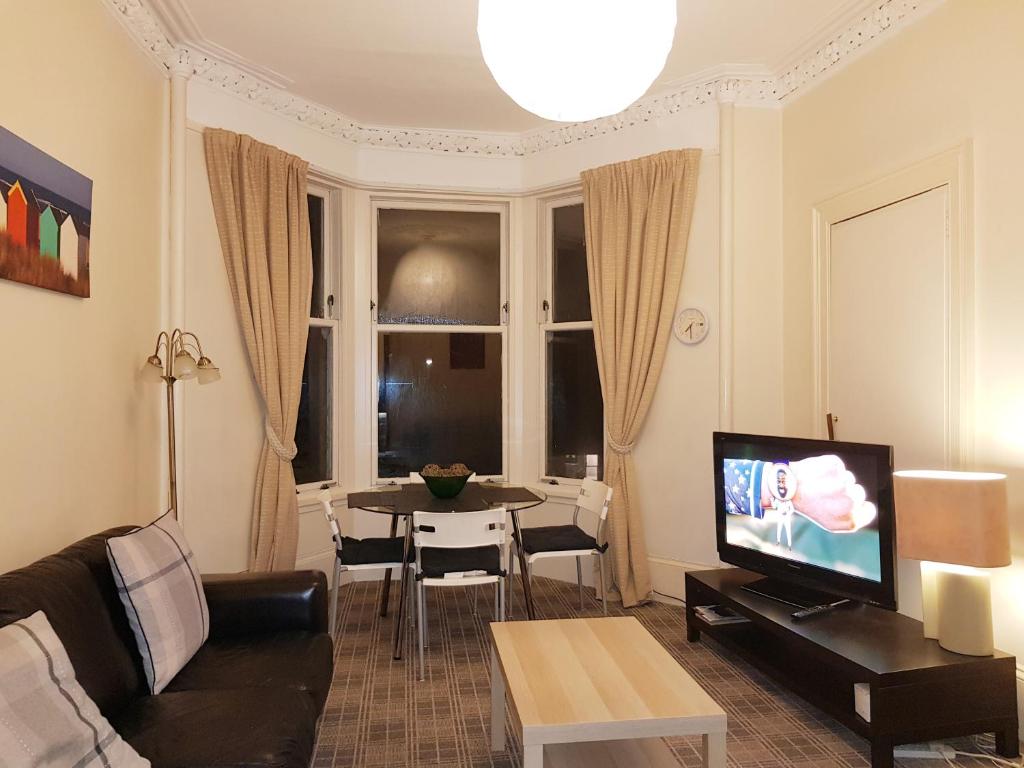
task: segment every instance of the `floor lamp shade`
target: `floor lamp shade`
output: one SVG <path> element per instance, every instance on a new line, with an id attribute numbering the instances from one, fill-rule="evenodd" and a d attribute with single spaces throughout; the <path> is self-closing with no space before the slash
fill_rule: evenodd
<path id="1" fill-rule="evenodd" d="M 984 569 L 1006 566 L 1011 562 L 1005 474 L 919 470 L 896 472 L 894 479 L 898 552 L 901 557 L 921 561 L 925 636 L 937 638 L 945 649 L 970 655 L 988 655 L 993 653 L 990 576 Z"/>

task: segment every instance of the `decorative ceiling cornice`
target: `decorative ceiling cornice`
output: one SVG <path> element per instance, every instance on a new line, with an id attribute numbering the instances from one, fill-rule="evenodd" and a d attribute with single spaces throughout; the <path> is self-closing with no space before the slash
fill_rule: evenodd
<path id="1" fill-rule="evenodd" d="M 775 106 L 820 82 L 832 71 L 852 59 L 870 43 L 913 20 L 941 0 L 875 0 L 867 11 L 856 15 L 848 25 L 777 74 L 750 74 L 746 68 L 723 69 L 678 85 L 666 92 L 646 96 L 620 114 L 581 123 L 540 127 L 521 133 L 496 133 L 391 127 L 361 124 L 350 117 L 292 93 L 253 70 L 217 56 L 210 46 L 174 45 L 160 20 L 143 0 L 103 0 L 146 52 L 166 70 L 190 70 L 195 79 L 247 102 L 337 138 L 363 146 L 458 155 L 498 157 L 522 157 L 612 134 L 671 116 L 685 109 L 720 102 L 732 102 L 744 105 Z"/>
<path id="2" fill-rule="evenodd" d="M 783 67 L 776 77 L 775 94 L 780 101 L 809 88 L 849 61 L 871 43 L 917 19 L 936 6 L 942 0 L 880 0 L 871 5 L 868 10 L 855 16 L 842 30 L 831 35 L 810 53 Z"/>

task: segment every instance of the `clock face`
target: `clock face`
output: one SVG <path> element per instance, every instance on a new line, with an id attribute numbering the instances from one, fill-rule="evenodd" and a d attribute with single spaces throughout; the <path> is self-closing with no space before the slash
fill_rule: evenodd
<path id="1" fill-rule="evenodd" d="M 708 332 L 708 321 L 704 312 L 696 308 L 687 308 L 680 311 L 675 320 L 674 331 L 677 338 L 685 344 L 698 344 L 704 340 Z"/>

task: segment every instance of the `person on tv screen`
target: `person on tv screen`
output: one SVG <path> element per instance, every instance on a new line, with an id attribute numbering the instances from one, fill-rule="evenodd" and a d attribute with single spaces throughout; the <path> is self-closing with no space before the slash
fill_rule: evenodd
<path id="1" fill-rule="evenodd" d="M 781 544 L 782 531 L 786 532 L 787 546 L 792 551 L 792 519 L 795 509 L 793 499 L 796 493 L 797 485 L 792 471 L 787 464 L 775 464 L 768 476 L 768 481 L 771 498 L 770 505 L 776 512 L 777 517 L 776 536 L 776 544 Z M 763 508 L 766 502 L 762 498 L 761 503 Z"/>
<path id="2" fill-rule="evenodd" d="M 876 520 L 877 512 L 875 505 L 867 501 L 864 489 L 837 455 L 828 454 L 787 463 L 742 459 L 725 459 L 725 478 L 726 510 L 731 514 L 764 518 L 766 510 L 773 509 L 780 513 L 780 518 L 790 515 L 785 524 L 788 542 L 792 542 L 792 514 L 799 514 L 824 530 L 834 533 L 847 533 L 857 531 Z M 781 541 L 781 527 L 777 539 Z"/>

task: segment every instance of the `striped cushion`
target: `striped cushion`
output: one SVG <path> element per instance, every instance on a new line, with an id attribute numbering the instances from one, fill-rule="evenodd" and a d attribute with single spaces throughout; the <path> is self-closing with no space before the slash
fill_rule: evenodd
<path id="1" fill-rule="evenodd" d="M 0 764 L 7 768 L 79 767 L 112 768 L 147 768 L 150 764 L 121 739 L 77 681 L 74 670 L 64 648 L 43 612 L 38 610 L 28 618 L 0 628 Z"/>
<path id="2" fill-rule="evenodd" d="M 207 640 L 209 629 L 209 614 L 200 576 L 195 566 L 192 552 L 171 513 L 167 513 L 151 524 L 123 536 L 107 539 L 107 551 L 116 584 L 142 657 L 145 673 L 152 693 L 159 694 Z"/>

